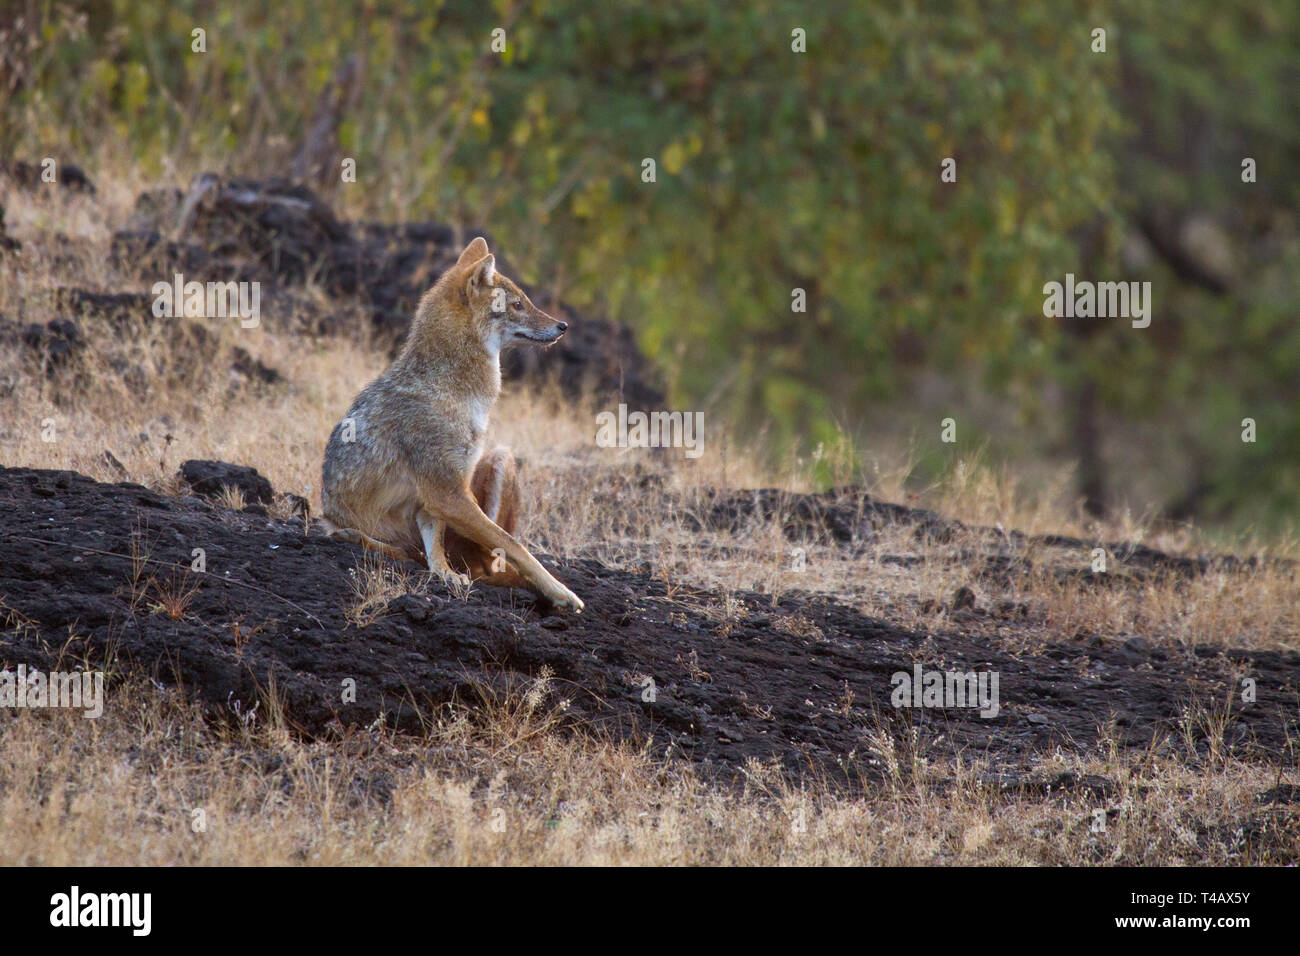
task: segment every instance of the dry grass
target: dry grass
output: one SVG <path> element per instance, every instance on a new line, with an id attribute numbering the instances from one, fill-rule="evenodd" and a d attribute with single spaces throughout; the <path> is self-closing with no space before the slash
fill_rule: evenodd
<path id="1" fill-rule="evenodd" d="M 187 614 L 189 606 L 201 587 L 201 578 L 186 571 L 174 571 L 165 578 L 154 578 L 150 580 L 156 600 L 148 606 L 153 613 L 163 613 L 173 620 L 182 620 Z"/>
<path id="2" fill-rule="evenodd" d="M 638 864 L 1225 863 L 1295 861 L 1296 836 L 1272 832 L 1254 797 L 1295 772 L 1245 764 L 1219 752 L 1202 767 L 1182 764 L 1160 740 L 1139 754 L 1103 742 L 1091 752 L 1040 755 L 1041 774 L 1099 774 L 1117 782 L 1114 796 L 1005 794 L 990 783 L 987 762 L 976 756 L 953 764 L 926 757 L 927 741 L 863 726 L 862 747 L 884 777 L 853 798 L 827 785 L 796 789 L 770 768 L 752 766 L 734 786 L 720 786 L 646 752 L 554 731 L 557 699 L 543 674 L 534 688 L 513 701 L 481 700 L 431 716 L 427 738 L 403 737 L 375 728 L 312 744 L 287 735 L 272 697 L 223 728 L 154 686 L 130 684 L 113 693 L 102 720 L 28 711 L 0 714 L 0 824 L 7 862 L 51 864 L 633 863 Z M 889 528 L 851 547 L 787 540 L 777 522 L 757 522 L 738 536 L 699 532 L 686 521 L 691 493 L 702 487 L 808 489 L 814 464 L 848 474 L 843 449 L 778 469 L 731 444 L 698 460 L 594 447 L 594 411 L 511 387 L 494 413 L 494 437 L 522 459 L 526 540 L 554 553 L 593 555 L 617 566 L 648 570 L 675 589 L 706 588 L 710 615 L 728 621 L 737 591 L 826 593 L 901 624 L 934 634 L 956 625 L 947 604 L 958 587 L 975 586 L 982 604 L 1024 603 L 1025 617 L 1013 627 L 987 619 L 960 623 L 993 639 L 1022 641 L 1085 630 L 1116 640 L 1138 632 L 1154 643 L 1300 649 L 1296 572 L 1279 565 L 1186 579 L 1162 574 L 1105 588 L 1078 587 L 1056 573 L 1087 568 L 1092 557 L 1006 542 L 1004 550 L 1018 569 L 1000 586 L 976 579 L 970 539 L 916 541 L 910 527 Z M 86 321 L 87 355 L 53 380 L 16 349 L 0 355 L 0 459 L 7 465 L 74 469 L 103 480 L 131 480 L 177 495 L 176 466 L 188 457 L 221 459 L 257 466 L 279 491 L 301 495 L 319 509 L 319 469 L 326 439 L 355 394 L 386 362 L 362 337 L 312 340 L 269 315 L 258 329 L 214 322 L 215 350 L 178 374 L 166 326 L 133 338 Z M 969 460 L 932 488 L 912 488 L 908 456 L 879 453 L 865 465 L 879 497 L 942 511 L 971 525 L 1133 541 L 1191 554 L 1204 542 L 1193 529 L 1164 529 L 1128 516 L 1101 528 L 1081 518 L 1063 474 L 1026 491 L 1009 471 Z M 81 261 L 60 263 L 50 249 L 34 270 L 0 262 L 0 314 L 28 323 L 53 319 L 50 291 L 61 285 L 146 290 L 107 266 L 107 240 L 142 184 L 129 176 L 103 184 L 96 204 L 3 194 L 10 232 L 36 252 L 59 230 L 81 244 Z M 186 576 L 150 572 L 147 529 L 141 529 L 133 574 L 123 582 L 134 604 L 179 618 L 188 612 Z M 347 617 L 363 628 L 397 595 L 421 588 L 421 577 L 375 563 L 358 566 Z M 231 379 L 228 357 L 235 346 L 281 371 L 287 383 L 269 388 Z M 588 493 L 637 468 L 662 480 L 661 487 L 616 497 Z M 1236 551 L 1266 559 L 1297 557 L 1295 541 L 1242 542 Z M 1185 718 L 1186 733 L 1213 738 L 1217 714 L 1207 707 Z M 0 600 L 0 629 L 24 635 L 33 625 Z M 813 625 L 787 614 L 773 625 L 796 634 Z M 143 383 L 127 383 L 120 363 L 139 367 Z"/>
<path id="3" fill-rule="evenodd" d="M 1278 782 L 1269 771 L 1225 758 L 1191 769 L 1152 749 L 1136 753 L 1101 744 L 1095 754 L 1043 756 L 1039 777 L 1048 782 L 1066 772 L 1103 775 L 1118 784 L 1105 798 L 1041 787 L 1035 795 L 1015 797 L 999 792 L 980 760 L 949 768 L 929 761 L 924 739 L 898 740 L 882 729 L 864 734 L 864 747 L 883 768 L 885 779 L 855 798 L 822 787 L 794 788 L 770 768 L 752 765 L 732 787 L 712 785 L 680 766 L 661 765 L 649 753 L 554 732 L 555 694 L 542 674 L 535 685 L 509 701 L 482 700 L 438 714 L 427 737 L 416 739 L 373 728 L 327 742 L 303 743 L 285 732 L 269 704 L 221 729 L 171 695 L 142 684 L 116 690 L 102 720 L 51 712 L 1 716 L 0 828 L 10 863 L 50 865 L 165 864 L 263 865 L 542 864 L 730 865 L 791 864 L 1182 864 L 1275 863 L 1294 859 L 1296 835 L 1259 806 L 1255 796 Z"/>
<path id="4" fill-rule="evenodd" d="M 346 620 L 363 629 L 382 617 L 388 604 L 400 596 L 420 592 L 425 575 L 412 573 L 368 553 L 361 564 L 350 570 L 351 601 L 345 611 Z"/>

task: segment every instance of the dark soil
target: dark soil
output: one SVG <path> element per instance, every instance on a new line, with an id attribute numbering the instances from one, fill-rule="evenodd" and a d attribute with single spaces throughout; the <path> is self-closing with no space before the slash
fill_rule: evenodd
<path id="1" fill-rule="evenodd" d="M 414 733 L 448 701 L 477 701 L 479 692 L 512 693 L 549 667 L 569 723 L 665 751 L 731 778 L 749 757 L 841 780 L 873 775 L 863 735 L 877 725 L 902 738 L 919 724 L 942 751 L 989 758 L 999 781 L 1017 781 L 1035 753 L 1057 744 L 1073 749 L 1096 741 L 1099 725 L 1113 719 L 1123 744 L 1139 748 L 1172 731 L 1189 702 L 1212 710 L 1232 699 L 1228 744 L 1244 758 L 1288 761 L 1286 732 L 1295 732 L 1300 654 L 1151 646 L 1139 637 L 1122 643 L 1071 635 L 1047 636 L 1031 654 L 963 633 L 956 623 L 934 635 L 919 634 L 818 596 L 739 594 L 736 608 L 724 615 L 717 595 L 678 587 L 669 594 L 662 580 L 602 566 L 597 560 L 543 561 L 587 603 L 583 615 L 554 614 L 523 592 L 476 588 L 461 601 L 430 580 L 424 593 L 398 597 L 367 627 L 348 622 L 352 572 L 367 559 L 359 550 L 304 529 L 303 520 L 268 518 L 265 506 L 233 513 L 200 498 L 169 499 L 135 484 L 102 484 L 72 472 L 0 468 L 0 627 L 0 663 L 48 670 L 105 660 L 119 677 L 131 671 L 183 689 L 221 714 L 245 713 L 272 684 L 297 732 L 316 736 L 382 719 Z M 970 709 L 896 710 L 890 704 L 892 673 L 911 670 L 914 660 L 929 669 L 996 670 L 1000 675 L 1000 714 L 986 720 Z M 1240 675 L 1256 679 L 1259 701 L 1246 705 L 1231 690 Z M 156 605 L 190 587 L 194 593 L 175 619 Z M 881 506 L 892 521 L 925 523 L 932 516 Z M 992 614 L 963 594 L 961 613 Z M 190 572 L 196 548 L 204 549 L 206 572 Z M 347 679 L 356 681 L 356 703 L 342 703 Z M 151 560 L 138 571 L 132 555 L 144 551 Z"/>

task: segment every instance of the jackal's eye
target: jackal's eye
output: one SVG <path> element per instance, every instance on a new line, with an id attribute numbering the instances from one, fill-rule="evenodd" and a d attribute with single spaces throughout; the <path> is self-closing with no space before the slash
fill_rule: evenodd
<path id="1" fill-rule="evenodd" d="M 524 307 L 522 301 L 516 300 L 512 305 L 512 307 L 515 311 L 520 313 L 524 312 Z"/>

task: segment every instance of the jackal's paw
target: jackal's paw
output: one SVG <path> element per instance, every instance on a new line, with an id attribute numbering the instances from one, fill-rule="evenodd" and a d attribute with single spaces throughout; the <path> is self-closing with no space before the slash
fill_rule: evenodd
<path id="1" fill-rule="evenodd" d="M 438 569 L 431 568 L 431 573 L 440 579 L 444 586 L 453 592 L 467 590 L 471 584 L 470 576 L 450 570 L 450 568 Z"/>
<path id="2" fill-rule="evenodd" d="M 561 585 L 559 592 L 553 595 L 548 595 L 548 598 L 556 608 L 569 607 L 576 613 L 581 613 L 584 608 L 584 602 L 571 591 Z"/>

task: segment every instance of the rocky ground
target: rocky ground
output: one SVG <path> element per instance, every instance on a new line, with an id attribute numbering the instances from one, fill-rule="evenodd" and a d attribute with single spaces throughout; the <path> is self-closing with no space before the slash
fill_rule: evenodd
<path id="1" fill-rule="evenodd" d="M 1019 786 L 1031 755 L 1055 745 L 1088 746 L 1109 720 L 1123 745 L 1141 748 L 1174 731 L 1188 705 L 1229 702 L 1229 746 L 1243 758 L 1282 762 L 1297 721 L 1300 655 L 1290 652 L 1155 647 L 1138 636 L 1120 644 L 1080 633 L 1049 636 L 1031 654 L 1013 650 L 1014 642 L 991 642 L 955 622 L 995 617 L 1014 630 L 1021 615 L 1016 606 L 981 607 L 971 592 L 954 594 L 954 624 L 936 635 L 911 631 L 821 596 L 741 593 L 720 610 L 713 595 L 588 560 L 544 561 L 587 602 L 583 615 L 555 614 L 524 592 L 476 588 L 459 597 L 407 566 L 420 585 L 357 616 L 356 579 L 368 567 L 365 554 L 305 527 L 303 518 L 273 518 L 263 503 L 272 490 L 252 475 L 216 464 L 192 463 L 184 469 L 195 484 L 193 495 L 170 499 L 136 484 L 100 484 L 74 472 L 0 469 L 0 616 L 0 661 L 48 670 L 107 664 L 117 679 L 136 673 L 185 690 L 227 718 L 246 711 L 273 687 L 293 728 L 307 736 L 381 720 L 414 732 L 447 701 L 518 689 L 549 668 L 570 722 L 654 749 L 729 777 L 751 757 L 851 784 L 877 772 L 863 749 L 863 726 L 884 723 L 903 738 L 915 724 L 943 742 L 942 750 L 989 759 L 1000 784 Z M 1000 712 L 989 720 L 971 709 L 898 710 L 891 706 L 891 676 L 918 661 L 930 668 L 995 671 L 1000 675 Z M 887 523 L 911 525 L 927 536 L 951 525 L 935 515 L 844 493 L 784 498 L 790 528 L 862 536 Z M 718 494 L 700 520 L 727 526 L 764 507 L 763 493 Z M 1169 565 L 1187 575 L 1202 573 L 1205 565 L 1148 551 L 1133 558 L 1135 568 Z M 253 505 L 232 512 L 210 498 L 224 484 L 243 484 Z M 1233 690 L 1244 675 L 1257 681 L 1258 701 L 1244 704 Z M 204 573 L 191 571 L 196 549 L 203 549 Z M 355 703 L 343 698 L 346 681 L 355 681 Z"/>

